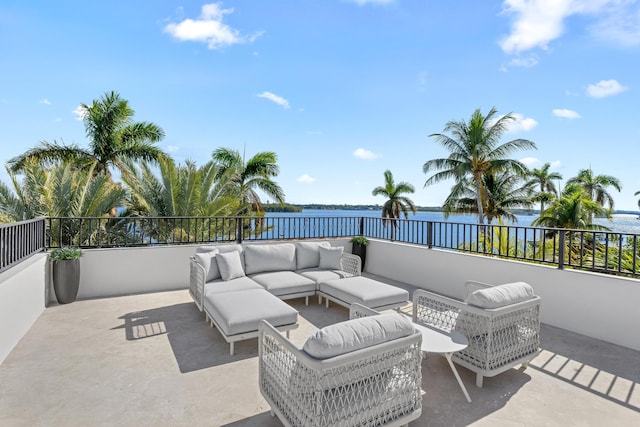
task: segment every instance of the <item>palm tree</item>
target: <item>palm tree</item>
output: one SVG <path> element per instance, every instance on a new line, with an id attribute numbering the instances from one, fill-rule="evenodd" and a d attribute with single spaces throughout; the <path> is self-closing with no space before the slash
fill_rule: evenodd
<path id="1" fill-rule="evenodd" d="M 610 210 L 613 210 L 614 202 L 612 195 L 607 191 L 607 187 L 612 187 L 621 192 L 621 182 L 616 178 L 609 175 L 594 175 L 592 169 L 589 168 L 580 170 L 576 176 L 568 180 L 566 184 L 577 184 L 581 186 L 589 198 L 600 206 L 603 207 L 608 204 Z M 590 222 L 592 222 L 593 216 L 592 212 Z"/>
<path id="2" fill-rule="evenodd" d="M 634 194 L 634 196 L 636 196 L 640 195 L 640 191 L 636 191 Z M 640 209 L 640 198 L 637 203 L 637 204 Z"/>
<path id="3" fill-rule="evenodd" d="M 533 186 L 538 186 L 539 190 L 535 196 L 535 200 L 540 201 L 540 214 L 544 211 L 545 202 L 547 202 L 558 196 L 557 195 L 557 190 L 553 181 L 562 179 L 562 175 L 557 172 L 550 172 L 551 163 L 545 163 L 540 169 L 534 168 L 530 173 L 531 178 L 528 183 Z"/>
<path id="4" fill-rule="evenodd" d="M 391 223 L 391 240 L 394 240 L 395 234 L 395 228 L 398 226 L 397 221 L 403 213 L 407 220 L 409 211 L 416 213 L 416 208 L 412 200 L 401 194 L 408 193 L 414 193 L 414 187 L 410 184 L 405 182 L 401 182 L 396 185 L 393 178 L 391 171 L 387 170 L 384 173 L 385 185 L 376 187 L 372 192 L 373 196 L 381 195 L 386 197 L 387 199 L 382 208 L 382 221 L 385 227 L 387 223 Z"/>
<path id="5" fill-rule="evenodd" d="M 518 208 L 531 208 L 531 186 L 528 182 L 523 184 L 520 177 L 507 171 L 495 173 L 488 172 L 484 174 L 482 180 L 485 196 L 483 200 L 483 208 L 488 224 L 492 223 L 495 218 L 499 221 L 506 219 L 514 223 L 518 221 L 512 210 Z M 470 179 L 465 179 L 454 190 L 446 200 L 443 206 L 445 217 L 452 213 L 477 213 L 476 194 L 476 188 Z"/>
<path id="6" fill-rule="evenodd" d="M 111 175 L 110 167 L 114 167 L 123 171 L 125 167 L 124 160 L 147 161 L 157 161 L 160 156 L 165 155 L 162 150 L 153 145 L 164 137 L 164 131 L 155 124 L 148 122 L 133 122 L 134 110 L 129 107 L 127 100 L 121 98 L 119 94 L 113 91 L 104 94 L 99 100 L 94 100 L 91 105 L 81 104 L 80 108 L 83 112 L 83 119 L 89 146 L 86 150 L 75 145 L 66 145 L 55 142 L 42 142 L 36 147 L 29 150 L 25 153 L 9 160 L 9 165 L 14 172 L 23 170 L 26 166 L 28 161 L 35 161 L 44 165 L 48 165 L 58 162 L 68 162 L 79 168 L 92 169 L 94 174 L 102 174 Z"/>
<path id="7" fill-rule="evenodd" d="M 555 199 L 545 211 L 536 219 L 532 223 L 533 226 L 540 226 L 554 228 L 572 229 L 593 230 L 606 230 L 606 227 L 591 223 L 594 215 L 601 215 L 610 216 L 608 211 L 604 209 L 601 205 L 591 199 L 589 194 L 577 183 L 568 183 L 561 197 Z"/>
<path id="8" fill-rule="evenodd" d="M 212 155 L 213 161 L 218 168 L 217 177 L 229 175 L 231 182 L 230 191 L 236 198 L 240 205 L 240 214 L 252 213 L 263 213 L 262 203 L 256 190 L 260 190 L 280 204 L 284 204 L 284 191 L 272 178 L 278 175 L 277 155 L 273 152 L 259 152 L 245 162 L 244 157 L 239 151 L 227 148 L 217 148 Z"/>
<path id="9" fill-rule="evenodd" d="M 526 149 L 535 149 L 536 145 L 531 141 L 524 139 L 516 139 L 500 144 L 500 138 L 508 129 L 509 124 L 516 119 L 511 113 L 496 119 L 497 111 L 494 106 L 485 117 L 479 109 L 475 110 L 468 122 L 463 121 L 449 121 L 442 132 L 450 132 L 451 136 L 438 133 L 429 135 L 451 152 L 447 158 L 433 159 L 424 163 L 423 170 L 425 174 L 435 169 L 439 171 L 430 177 L 425 183 L 425 187 L 453 177 L 457 185 L 466 178 L 471 178 L 475 188 L 478 219 L 480 225 L 484 223 L 483 199 L 485 192 L 482 181 L 483 174 L 490 171 L 512 170 L 515 174 L 525 175 L 527 171 L 526 166 L 518 161 L 505 157 L 516 151 Z"/>

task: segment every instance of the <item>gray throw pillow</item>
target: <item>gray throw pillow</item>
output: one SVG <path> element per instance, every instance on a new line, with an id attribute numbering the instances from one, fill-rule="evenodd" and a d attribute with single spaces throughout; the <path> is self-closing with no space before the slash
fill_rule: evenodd
<path id="1" fill-rule="evenodd" d="M 215 256 L 216 261 L 222 280 L 226 281 L 245 276 L 245 274 L 240 257 L 240 253 L 236 251 L 225 253 L 220 253 Z"/>
<path id="2" fill-rule="evenodd" d="M 215 257 L 218 253 L 218 249 L 214 249 L 207 252 L 198 252 L 193 255 L 197 263 L 203 267 L 205 271 L 205 282 L 208 282 L 220 278 L 220 275 Z"/>
<path id="3" fill-rule="evenodd" d="M 337 270 L 341 270 L 341 259 L 344 249 L 343 247 L 318 247 L 320 257 L 318 268 Z"/>

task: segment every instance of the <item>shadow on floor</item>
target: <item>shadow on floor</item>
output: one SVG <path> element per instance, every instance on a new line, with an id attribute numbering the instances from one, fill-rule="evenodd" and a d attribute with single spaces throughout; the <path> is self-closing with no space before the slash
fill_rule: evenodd
<path id="1" fill-rule="evenodd" d="M 282 427 L 282 424 L 277 417 L 271 415 L 269 411 L 262 413 L 226 424 L 224 424 L 220 427 Z"/>

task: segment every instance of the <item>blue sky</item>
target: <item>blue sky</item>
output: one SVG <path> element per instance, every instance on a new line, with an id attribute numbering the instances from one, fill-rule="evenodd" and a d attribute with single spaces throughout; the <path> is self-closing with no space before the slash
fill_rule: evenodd
<path id="1" fill-rule="evenodd" d="M 539 149 L 515 155 L 533 168 L 548 162 L 567 179 L 588 166 L 597 174 L 615 175 L 623 182 L 622 192 L 613 191 L 617 209 L 637 209 L 636 191 L 640 190 L 639 158 L 640 148 L 640 2 L 633 0 L 448 0 L 329 0 L 229 1 L 218 2 L 146 0 L 101 2 L 85 1 L 4 0 L 0 6 L 0 159 L 3 163 L 44 140 L 86 145 L 83 125 L 75 112 L 80 103 L 89 103 L 111 89 L 120 93 L 136 111 L 136 119 L 156 122 L 167 133 L 160 146 L 181 162 L 189 158 L 203 165 L 216 147 L 246 148 L 247 156 L 266 150 L 277 152 L 281 171 L 277 179 L 290 203 L 383 203 L 383 198 L 370 195 L 373 188 L 383 183 L 383 172 L 389 168 L 397 180 L 414 184 L 413 201 L 422 206 L 442 205 L 452 183 L 423 187 L 428 176 L 421 171 L 424 162 L 449 154 L 428 135 L 442 131 L 447 120 L 467 119 L 477 107 L 486 113 L 494 105 L 502 115 L 512 111 L 519 119 L 503 139 L 525 138 L 534 141 Z M 7 174 L 1 169 L 0 180 L 7 182 Z"/>

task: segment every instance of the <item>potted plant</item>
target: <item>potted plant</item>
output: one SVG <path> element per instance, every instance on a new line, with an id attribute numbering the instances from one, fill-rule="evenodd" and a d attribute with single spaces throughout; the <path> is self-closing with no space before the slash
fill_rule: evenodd
<path id="1" fill-rule="evenodd" d="M 75 301 L 79 289 L 80 273 L 80 264 L 79 259 L 82 255 L 81 249 L 74 247 L 62 247 L 51 250 L 50 257 L 53 264 L 53 284 L 56 297 L 59 303 L 66 304 Z"/>
<path id="2" fill-rule="evenodd" d="M 352 254 L 357 255 L 361 258 L 361 271 L 365 270 L 364 269 L 366 258 L 366 248 L 369 243 L 369 241 L 366 237 L 362 236 L 354 236 L 350 241 L 352 244 Z"/>

